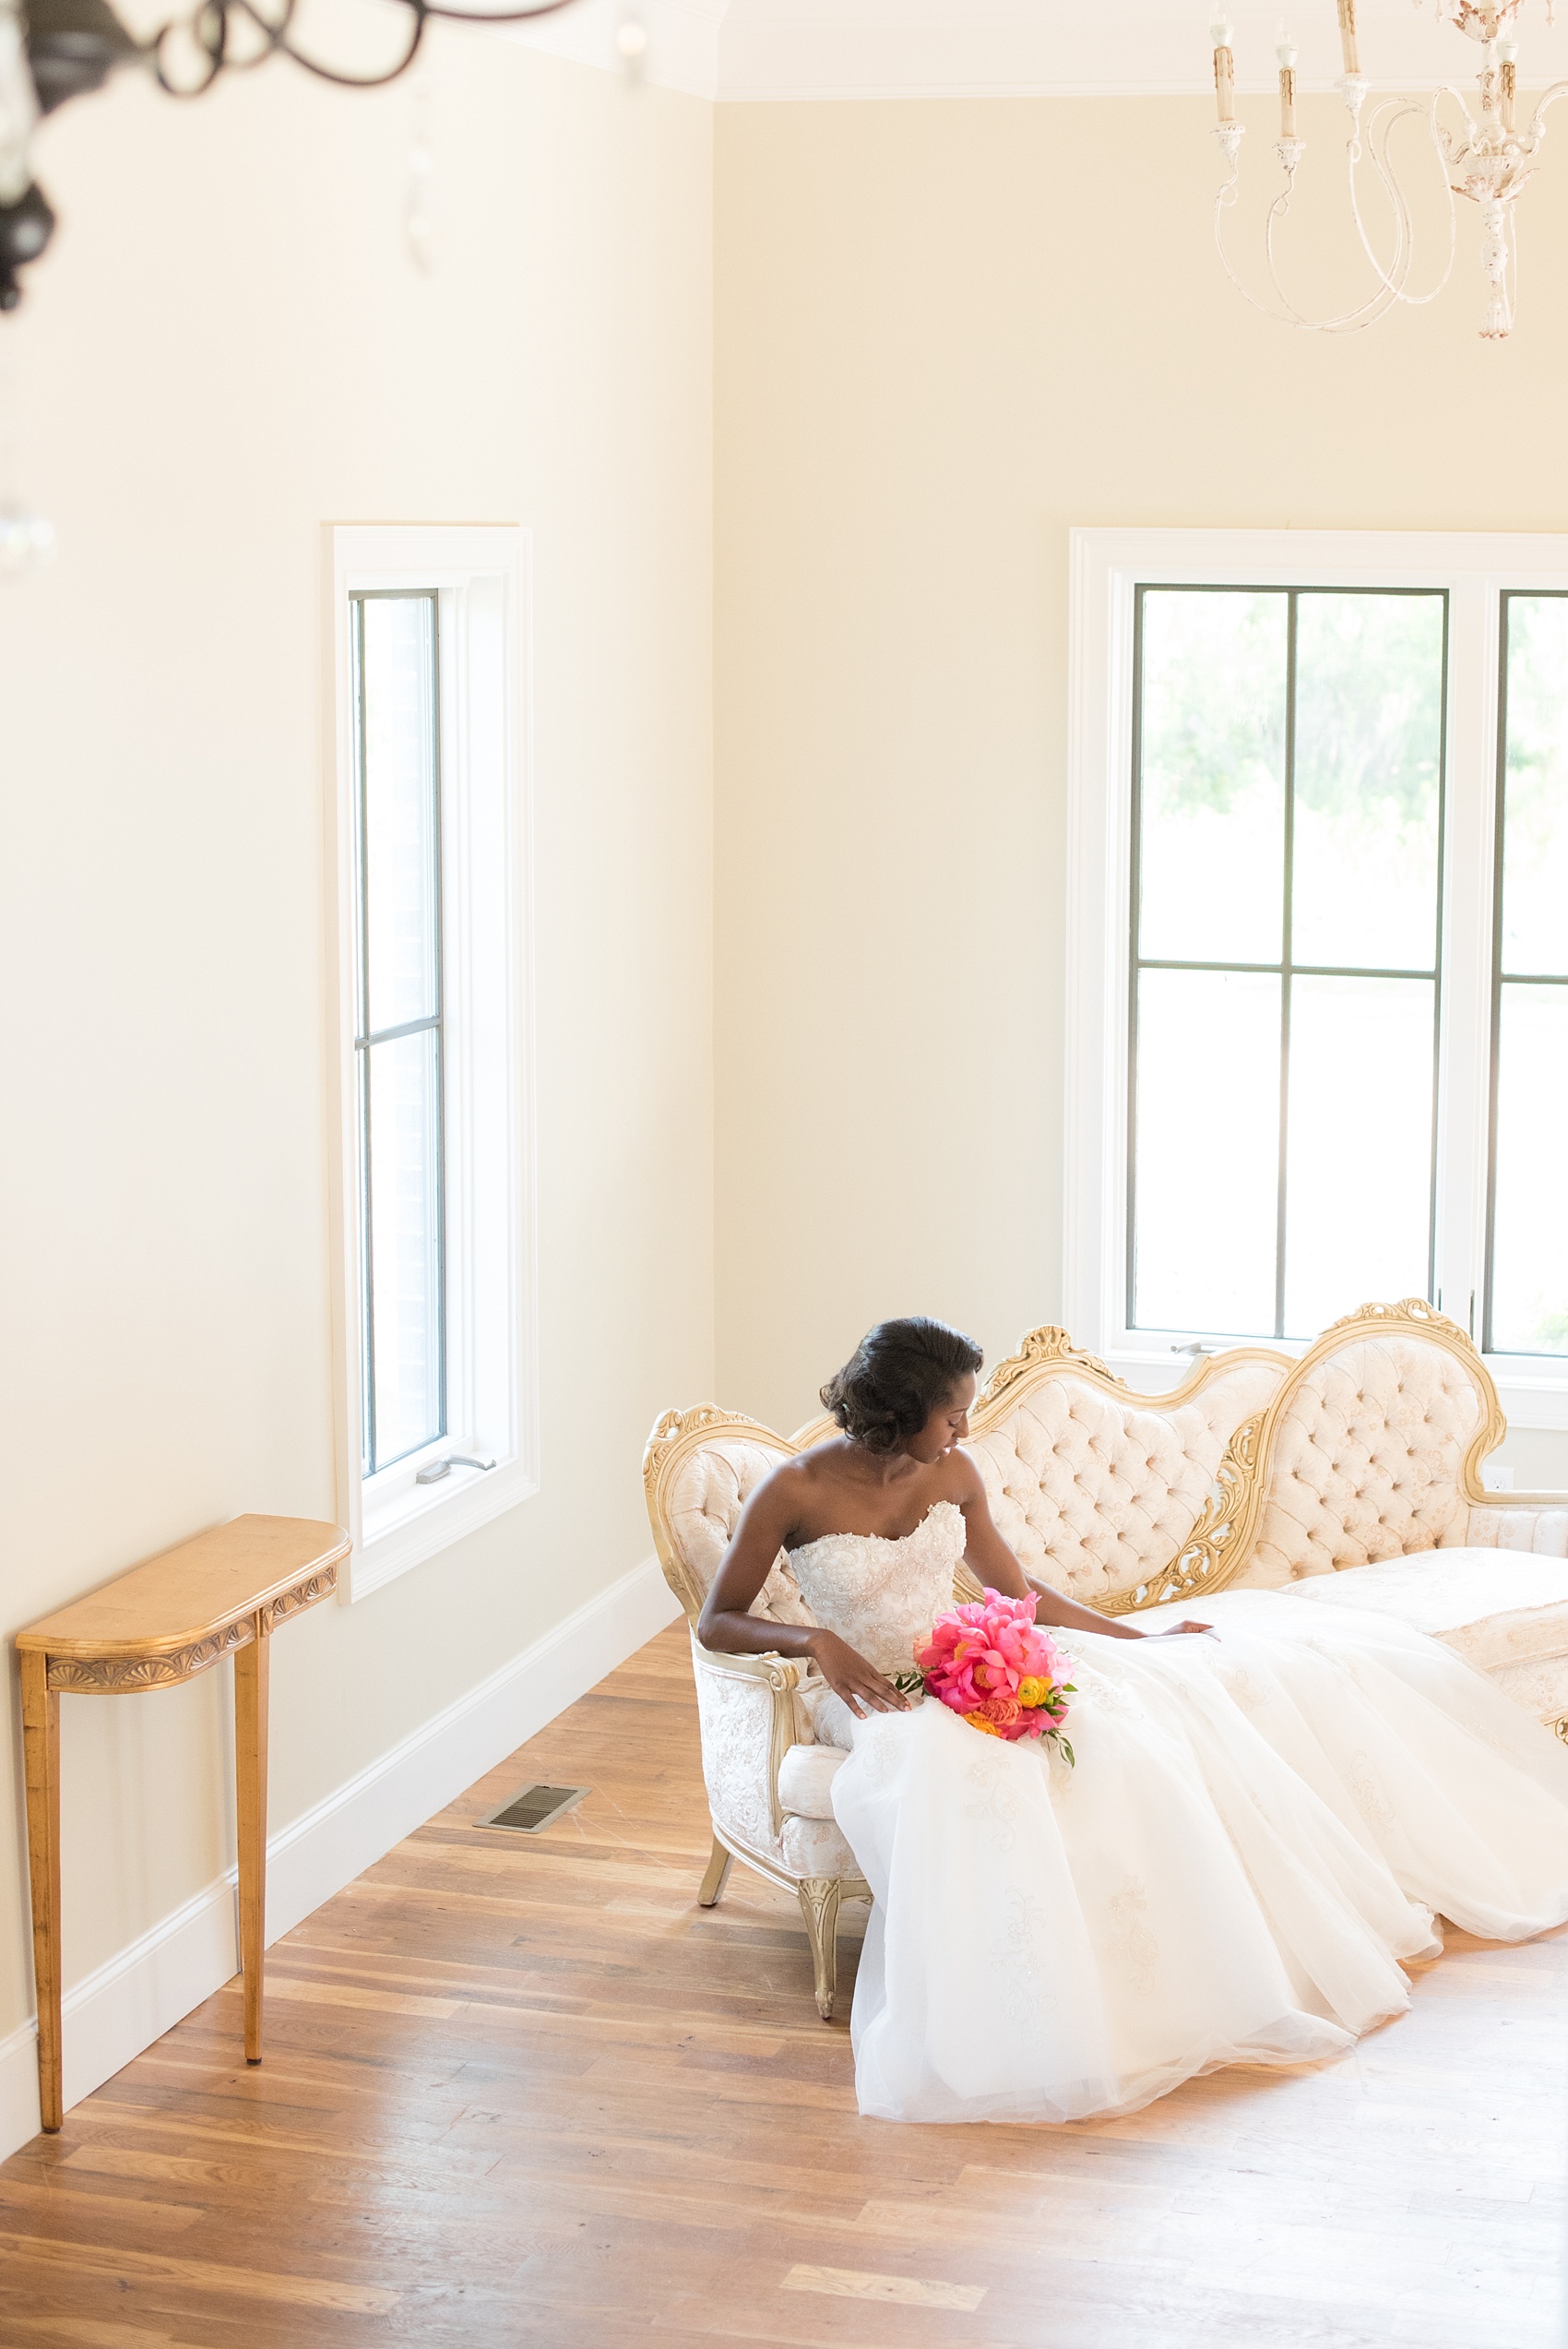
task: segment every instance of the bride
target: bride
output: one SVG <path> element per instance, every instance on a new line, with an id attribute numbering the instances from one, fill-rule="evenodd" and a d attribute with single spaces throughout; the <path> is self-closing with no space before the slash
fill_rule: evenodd
<path id="1" fill-rule="evenodd" d="M 918 1318 L 880 1324 L 822 1392 L 842 1433 L 783 1464 L 752 1494 L 707 1598 L 698 1636 L 712 1650 L 808 1656 L 820 1670 L 815 1735 L 849 1751 L 833 1782 L 834 1812 L 875 1896 L 851 2014 L 861 2112 L 892 2121 L 1059 2121 L 1134 2109 L 1195 2074 L 1229 2063 L 1289 2065 L 1332 2055 L 1409 2002 L 1404 1962 L 1438 1954 L 1437 1913 L 1475 1935 L 1514 1941 L 1568 1920 L 1568 1752 L 1450 1649 L 1384 1616 L 1316 1608 L 1282 1593 L 1240 1591 L 1213 1597 L 1204 1624 L 1149 1609 L 1139 1625 L 1105 1618 L 1025 1576 L 991 1520 L 979 1471 L 960 1446 L 983 1356 L 970 1340 L 938 1321 Z M 952 1600 L 959 1561 L 998 1593 L 1038 1596 L 1037 1618 L 1072 1658 L 1071 1766 L 1044 1742 L 1003 1743 L 932 1699 L 910 1701 L 891 1683 Z M 783 1547 L 816 1624 L 787 1627 L 748 1613 Z"/>

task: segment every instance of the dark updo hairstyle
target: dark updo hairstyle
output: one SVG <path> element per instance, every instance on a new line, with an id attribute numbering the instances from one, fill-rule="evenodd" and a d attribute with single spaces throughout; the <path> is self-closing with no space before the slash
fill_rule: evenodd
<path id="1" fill-rule="evenodd" d="M 966 1334 L 936 1319 L 919 1316 L 884 1321 L 866 1334 L 851 1358 L 820 1390 L 821 1400 L 845 1435 L 874 1453 L 890 1453 L 918 1432 L 967 1373 L 978 1373 L 983 1363 L 983 1352 Z"/>

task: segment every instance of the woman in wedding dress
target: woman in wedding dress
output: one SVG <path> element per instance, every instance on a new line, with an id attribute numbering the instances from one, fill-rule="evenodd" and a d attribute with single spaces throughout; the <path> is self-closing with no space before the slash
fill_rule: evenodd
<path id="1" fill-rule="evenodd" d="M 1479 1937 L 1515 1941 L 1568 1920 L 1568 1752 L 1443 1643 L 1382 1616 L 1313 1607 L 1280 1592 L 1217 1593 L 1201 1625 L 1150 1609 L 1136 1623 L 1103 1617 L 1026 1577 L 992 1522 L 978 1469 L 961 1449 L 982 1354 L 957 1330 L 917 1318 L 881 1324 L 823 1392 L 843 1433 L 783 1464 L 752 1494 L 707 1598 L 698 1635 L 711 1650 L 809 1656 L 826 1683 L 814 1705 L 817 1737 L 849 1749 L 832 1783 L 835 1814 L 875 1896 L 851 2014 L 861 2112 L 892 2121 L 1059 2121 L 1134 2109 L 1193 2076 L 1228 2063 L 1285 2065 L 1332 2056 L 1409 2002 L 1404 1962 L 1438 1954 L 1437 1914 Z M 951 1604 L 959 1560 L 997 1592 L 1039 1598 L 1037 1619 L 1071 1658 L 1073 1766 L 1045 1740 L 1011 1743 L 980 1734 L 936 1700 L 908 1700 L 890 1682 Z M 747 1613 L 783 1547 L 816 1624 L 786 1627 Z"/>

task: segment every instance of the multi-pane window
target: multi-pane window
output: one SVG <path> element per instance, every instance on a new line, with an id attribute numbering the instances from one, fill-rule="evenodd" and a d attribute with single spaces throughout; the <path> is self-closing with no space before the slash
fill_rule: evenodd
<path id="1" fill-rule="evenodd" d="M 1185 1355 L 1244 1339 L 1299 1344 L 1366 1302 L 1427 1299 L 1491 1353 L 1512 1426 L 1568 1433 L 1568 535 L 1111 528 L 1072 531 L 1063 1309 L 1074 1336 L 1139 1383 Z"/>
<path id="2" fill-rule="evenodd" d="M 327 532 L 334 647 L 333 886 L 334 1274 L 339 1508 L 353 1537 L 350 1595 L 357 1601 L 538 1490 L 537 1354 L 528 899 L 528 534 L 513 525 L 344 525 Z"/>
<path id="3" fill-rule="evenodd" d="M 1141 586 L 1135 598 L 1127 1211 L 1127 1326 L 1135 1329 L 1304 1337 L 1364 1297 L 1430 1294 L 1433 1275 L 1436 1055 L 1440 1010 L 1447 596 L 1442 592 Z"/>
<path id="4" fill-rule="evenodd" d="M 350 598 L 357 883 L 356 1067 L 359 1133 L 362 1473 L 370 1477 L 446 1434 L 444 1191 L 442 894 L 438 597 L 434 592 L 361 590 Z"/>
<path id="5" fill-rule="evenodd" d="M 1568 595 L 1515 592 L 1502 596 L 1502 709 L 1492 1025 L 1492 1146 L 1486 1345 L 1495 1353 L 1568 1355 Z"/>

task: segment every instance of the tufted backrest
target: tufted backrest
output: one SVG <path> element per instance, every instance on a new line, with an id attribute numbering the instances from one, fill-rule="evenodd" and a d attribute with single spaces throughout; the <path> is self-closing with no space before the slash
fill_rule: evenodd
<path id="1" fill-rule="evenodd" d="M 656 1425 L 644 1456 L 645 1485 L 657 1548 L 666 1577 L 691 1618 L 695 1622 L 749 1495 L 797 1446 L 754 1421 L 703 1404 L 686 1413 L 667 1412 Z M 808 1624 L 813 1620 L 782 1551 L 750 1612 L 778 1622 Z"/>
<path id="2" fill-rule="evenodd" d="M 1062 1367 L 1056 1376 L 1022 1382 L 976 1416 L 982 1422 L 968 1447 L 980 1470 L 994 1521 L 1028 1572 L 1097 1608 L 1136 1601 L 1185 1549 L 1206 1506 L 1229 1440 L 1238 1426 L 1261 1413 L 1281 1381 L 1285 1365 L 1277 1358 L 1252 1356 L 1209 1366 L 1197 1389 L 1180 1401 L 1134 1395 L 1108 1377 Z"/>
<path id="3" fill-rule="evenodd" d="M 1092 1605 L 1118 1613 L 1223 1580 L 1242 1476 L 1227 1449 L 1239 1428 L 1258 1421 L 1289 1368 L 1287 1358 L 1261 1350 L 1243 1350 L 1203 1363 L 1169 1397 L 1134 1395 L 1054 1328 L 1033 1331 L 993 1375 L 971 1416 L 971 1444 L 998 1527 L 1028 1571 Z M 805 1449 L 832 1429 L 818 1420 L 788 1440 L 754 1422 L 704 1404 L 688 1413 L 665 1413 L 650 1437 L 644 1464 L 650 1520 L 666 1577 L 695 1621 L 748 1496 L 780 1459 Z M 752 1612 L 778 1622 L 811 1622 L 800 1588 L 781 1552 Z"/>
<path id="4" fill-rule="evenodd" d="M 1238 1586 L 1279 1588 L 1298 1579 L 1467 1542 L 1470 1506 L 1483 1498 L 1479 1465 L 1504 1433 L 1495 1389 L 1468 1337 L 1418 1299 L 1395 1306 L 1364 1307 L 1326 1331 L 1287 1377 L 1260 1431 L 1253 1511 Z"/>

